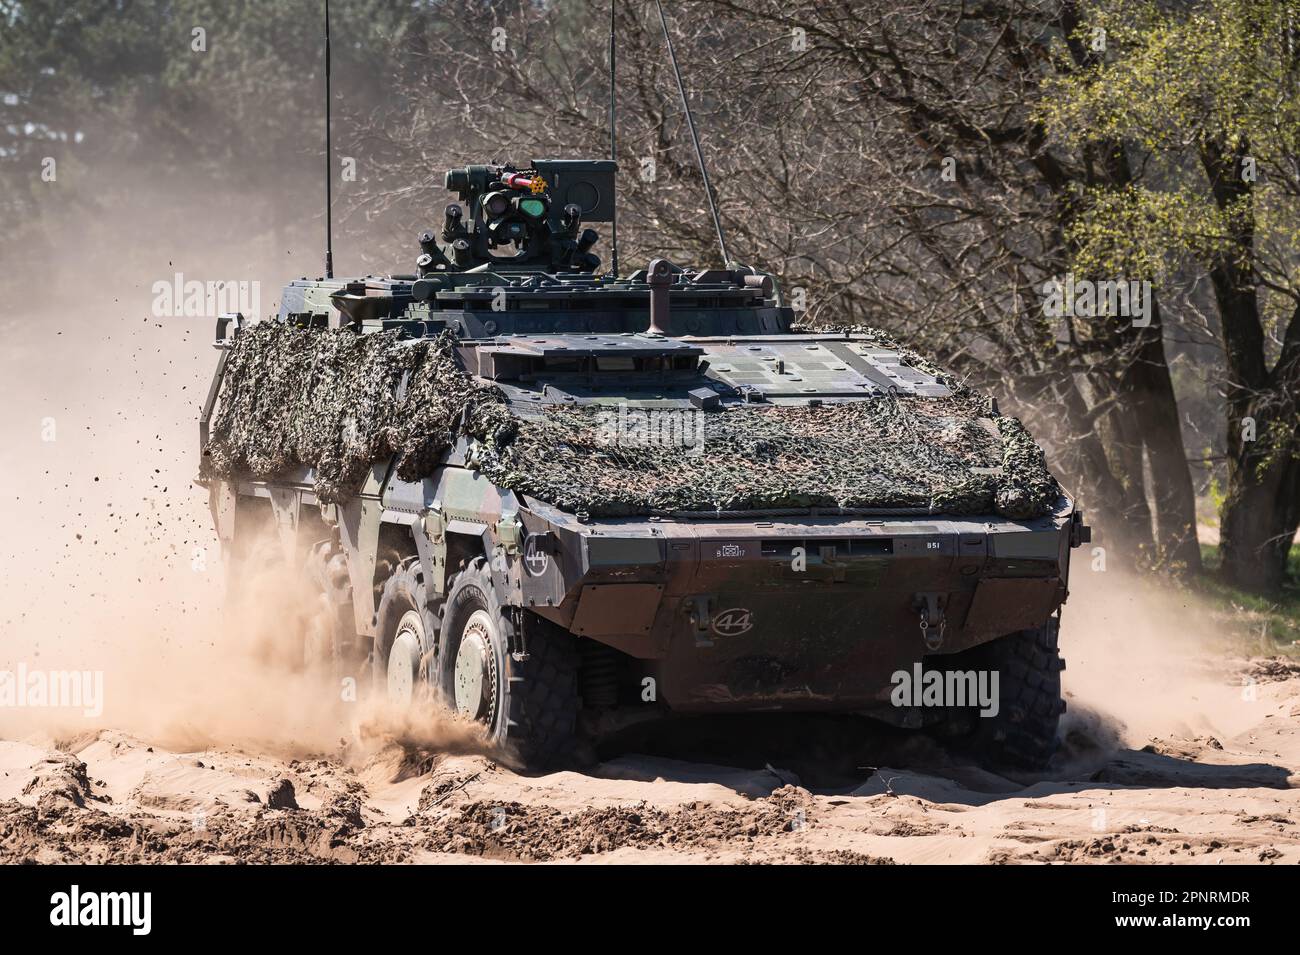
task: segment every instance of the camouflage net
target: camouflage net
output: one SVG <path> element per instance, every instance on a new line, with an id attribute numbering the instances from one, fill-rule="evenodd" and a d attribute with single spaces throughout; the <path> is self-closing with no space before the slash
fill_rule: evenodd
<path id="1" fill-rule="evenodd" d="M 310 330 L 266 320 L 240 336 L 230 352 L 217 411 L 212 422 L 204 460 L 211 473 L 224 476 L 244 474 L 271 480 L 303 466 L 316 468 L 315 491 L 321 501 L 337 503 L 357 493 L 373 463 L 401 453 L 400 477 L 413 481 L 431 472 L 461 429 L 494 443 L 506 441 L 513 422 L 499 389 L 473 379 L 455 364 L 450 336 L 400 342 L 396 331 L 361 336 L 349 331 Z"/>
<path id="2" fill-rule="evenodd" d="M 263 322 L 239 338 L 231 354 L 206 459 L 211 473 L 274 478 L 303 465 L 316 468 L 316 493 L 322 501 L 336 502 L 356 493 L 373 463 L 400 453 L 399 476 L 410 481 L 429 475 L 461 433 L 478 440 L 474 463 L 496 484 L 570 510 L 601 516 L 644 514 L 656 511 L 723 511 L 820 507 L 904 509 L 956 515 L 994 513 L 1023 520 L 1048 513 L 1060 492 L 1040 450 L 1016 418 L 985 420 L 987 400 L 965 389 L 947 400 L 899 396 L 820 407 L 750 404 L 707 412 L 667 411 L 678 420 L 641 429 L 615 426 L 619 420 L 644 421 L 642 410 L 593 406 L 548 406 L 537 416 L 513 417 L 499 388 L 473 379 L 454 362 L 452 337 L 399 342 L 396 333 L 361 335 Z"/>
<path id="3" fill-rule="evenodd" d="M 960 401 L 893 398 L 822 407 L 748 405 L 699 415 L 702 439 L 694 447 L 641 442 L 635 433 L 611 440 L 609 418 L 617 413 L 593 407 L 550 408 L 540 421 L 523 421 L 514 440 L 503 447 L 485 446 L 479 456 L 483 472 L 494 482 L 569 510 L 585 510 L 594 515 L 642 514 L 651 511 L 721 511 L 818 507 L 833 508 L 912 509 L 951 514 L 999 513 L 1024 519 L 1047 513 L 1059 491 L 1042 464 L 1042 454 L 1016 419 L 999 418 L 996 430 L 983 426 Z"/>

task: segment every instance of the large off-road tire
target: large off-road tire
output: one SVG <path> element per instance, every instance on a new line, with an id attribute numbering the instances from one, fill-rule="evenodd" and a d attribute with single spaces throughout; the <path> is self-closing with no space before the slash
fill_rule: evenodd
<path id="1" fill-rule="evenodd" d="M 345 556 L 333 541 L 321 541 L 311 547 L 300 561 L 288 559 L 277 537 L 263 536 L 245 548 L 229 566 L 227 624 L 256 659 L 276 669 L 333 678 L 355 670 L 357 645 Z"/>
<path id="2" fill-rule="evenodd" d="M 442 698 L 461 714 L 484 723 L 509 762 L 526 769 L 542 769 L 562 763 L 572 757 L 579 706 L 577 646 L 571 634 L 537 616 L 502 606 L 494 587 L 489 566 L 483 558 L 475 558 L 450 581 L 447 597 L 440 607 L 441 625 L 438 640 L 436 684 Z M 516 621 L 526 630 L 520 635 Z"/>
<path id="3" fill-rule="evenodd" d="M 379 694 L 400 705 L 409 705 L 416 701 L 436 699 L 433 665 L 439 621 L 427 598 L 426 585 L 417 557 L 399 563 L 383 585 L 376 616 L 376 634 L 372 658 L 373 687 Z"/>
<path id="4" fill-rule="evenodd" d="M 1017 632 L 980 647 L 973 656 L 978 666 L 999 672 L 999 709 L 996 716 L 975 719 L 975 730 L 968 739 L 968 746 L 981 763 L 995 767 L 1034 770 L 1045 768 L 1058 745 L 1059 720 L 1066 707 L 1061 692 L 1061 672 L 1066 666 L 1058 650 L 1059 619 L 1053 616 L 1043 627 Z"/>
<path id="5" fill-rule="evenodd" d="M 345 675 L 363 661 L 359 660 L 352 605 L 350 579 L 345 555 L 337 543 L 327 540 L 314 544 L 308 554 L 304 571 L 306 588 L 302 641 L 303 665 L 308 671 L 334 677 Z"/>

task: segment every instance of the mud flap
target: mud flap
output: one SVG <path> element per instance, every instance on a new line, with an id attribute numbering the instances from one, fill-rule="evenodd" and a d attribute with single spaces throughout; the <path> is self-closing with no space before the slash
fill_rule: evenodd
<path id="1" fill-rule="evenodd" d="M 295 567 L 300 563 L 298 549 L 299 491 L 295 488 L 287 488 L 268 486 L 268 490 L 278 537 L 284 559 L 288 566 Z"/>
<path id="2" fill-rule="evenodd" d="M 234 534 L 236 495 L 233 485 L 226 480 L 214 480 L 209 486 L 209 508 L 213 518 L 223 557 L 227 559 Z"/>
<path id="3" fill-rule="evenodd" d="M 963 629 L 966 639 L 984 640 L 997 638 L 1014 632 L 1041 627 L 1061 603 L 1064 592 L 1061 582 L 1055 578 L 989 578 L 979 581 Z"/>
<path id="4" fill-rule="evenodd" d="M 389 462 L 385 461 L 372 467 L 361 493 L 366 496 L 353 497 L 338 507 L 340 539 L 347 556 L 348 570 L 353 592 L 353 605 L 357 634 L 374 637 L 376 633 L 375 623 L 376 601 L 374 590 L 379 535 L 383 506 L 378 496 L 382 489 Z"/>
<path id="5" fill-rule="evenodd" d="M 445 595 L 446 557 L 445 523 L 439 510 L 426 509 L 422 518 L 411 524 L 411 530 L 420 563 L 423 576 L 428 585 L 426 589 L 426 601 L 431 605 L 435 598 Z"/>

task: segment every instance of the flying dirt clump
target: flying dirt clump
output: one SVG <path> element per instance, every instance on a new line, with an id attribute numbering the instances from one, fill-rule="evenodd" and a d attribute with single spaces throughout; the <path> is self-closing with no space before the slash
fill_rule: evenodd
<path id="1" fill-rule="evenodd" d="M 954 396 L 936 399 L 890 394 L 880 398 L 819 406 L 751 404 L 725 407 L 702 415 L 701 454 L 663 443 L 611 442 L 607 406 L 543 406 L 538 414 L 515 416 L 498 387 L 477 381 L 455 363 L 453 335 L 404 341 L 396 331 L 366 335 L 265 321 L 237 338 L 230 355 L 211 438 L 204 450 L 206 473 L 229 477 L 245 474 L 271 480 L 301 466 L 315 469 L 316 494 L 322 501 L 337 502 L 357 492 L 372 465 L 398 453 L 400 478 L 412 481 L 431 475 L 443 453 L 462 436 L 476 440 L 473 464 L 496 484 L 570 510 L 600 516 L 809 507 L 895 509 L 918 513 L 997 513 L 1020 520 L 1048 514 L 1060 492 L 1040 450 L 1017 419 L 992 415 L 988 399 L 950 382 Z"/>

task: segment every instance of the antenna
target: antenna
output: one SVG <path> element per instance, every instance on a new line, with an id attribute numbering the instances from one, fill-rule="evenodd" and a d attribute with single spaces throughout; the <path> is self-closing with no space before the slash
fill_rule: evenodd
<path id="1" fill-rule="evenodd" d="M 325 278 L 333 279 L 332 230 L 332 152 L 331 129 L 331 58 L 329 0 L 325 0 L 325 110 L 326 132 L 326 231 Z"/>
<path id="2" fill-rule="evenodd" d="M 687 97 L 662 5 L 661 0 L 656 0 L 656 4 L 677 85 L 682 101 L 686 119 L 693 142 L 720 248 L 724 268 L 728 266 L 730 261 L 720 220 L 708 175 L 702 150 Z"/>
<path id="3" fill-rule="evenodd" d="M 616 0 L 610 0 L 609 53 L 609 115 L 610 159 L 617 162 L 616 143 L 616 41 L 615 18 Z M 611 275 L 616 279 L 619 275 L 617 226 L 617 195 L 615 191 L 614 202 L 611 212 Z"/>

